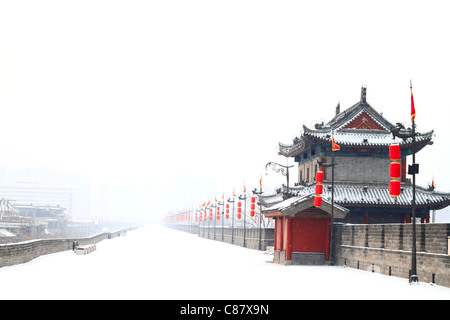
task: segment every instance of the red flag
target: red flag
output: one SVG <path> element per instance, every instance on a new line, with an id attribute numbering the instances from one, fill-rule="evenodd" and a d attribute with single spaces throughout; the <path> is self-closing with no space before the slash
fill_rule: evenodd
<path id="1" fill-rule="evenodd" d="M 332 134 L 332 151 L 338 151 L 340 150 L 340 146 L 335 143 L 335 141 L 333 133 Z"/>
<path id="2" fill-rule="evenodd" d="M 233 197 L 236 197 L 235 190 L 233 188 Z"/>
<path id="3" fill-rule="evenodd" d="M 411 97 L 411 121 L 414 121 L 415 119 L 416 113 L 414 105 L 414 102 L 412 88 L 412 81 L 410 80 Z"/>
<path id="4" fill-rule="evenodd" d="M 261 188 L 262 186 L 262 173 L 261 175 L 260 182 L 259 181 Z"/>
<path id="5" fill-rule="evenodd" d="M 246 192 L 245 181 L 243 187 L 244 185 L 244 188 L 243 192 L 246 193 Z"/>

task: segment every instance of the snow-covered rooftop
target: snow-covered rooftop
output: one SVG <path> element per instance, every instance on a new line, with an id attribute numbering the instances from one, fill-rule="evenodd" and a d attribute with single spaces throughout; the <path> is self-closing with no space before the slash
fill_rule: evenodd
<path id="1" fill-rule="evenodd" d="M 279 143 L 279 150 L 280 154 L 289 157 L 295 156 L 307 147 L 306 142 L 310 139 L 331 145 L 331 133 L 333 132 L 335 141 L 338 145 L 343 146 L 388 147 L 390 144 L 397 143 L 404 146 L 412 144 L 412 138 L 402 139 L 393 137 L 391 131 L 395 126 L 372 107 L 362 97 L 360 101 L 343 112 L 338 111 L 334 118 L 326 124 L 316 124 L 314 130 L 303 125 L 303 133 L 301 137 L 294 140 L 293 144 L 287 144 Z M 434 132 L 433 130 L 424 133 L 416 133 L 416 140 L 419 145 L 431 144 Z M 410 132 L 410 129 L 401 129 L 399 132 L 405 134 Z"/>
<path id="2" fill-rule="evenodd" d="M 389 189 L 388 184 L 370 183 L 351 183 L 335 182 L 335 188 L 334 199 L 335 203 L 345 206 L 365 205 L 369 206 L 410 207 L 412 200 L 412 184 L 403 183 L 401 187 L 401 194 L 396 199 L 389 195 Z M 416 186 L 416 206 L 421 207 L 427 207 L 435 209 L 440 209 L 450 205 L 450 193 L 445 193 L 427 190 L 419 186 Z M 290 186 L 289 190 L 289 194 L 295 197 L 308 195 L 315 192 L 315 183 L 307 186 Z M 268 208 L 275 205 L 283 201 L 281 192 L 280 194 L 262 196 L 259 200 L 261 204 Z M 331 200 L 331 182 L 324 182 L 323 194 L 322 195 L 324 201 Z"/>

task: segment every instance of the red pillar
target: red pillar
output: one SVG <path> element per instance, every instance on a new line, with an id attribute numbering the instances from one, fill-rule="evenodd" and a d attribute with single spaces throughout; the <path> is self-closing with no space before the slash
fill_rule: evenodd
<path id="1" fill-rule="evenodd" d="M 286 225 L 286 260 L 289 261 L 291 260 L 292 246 L 292 220 L 290 217 L 286 217 L 285 219 Z"/>
<path id="2" fill-rule="evenodd" d="M 279 234 L 278 232 L 279 239 L 278 243 L 279 251 L 283 251 L 284 249 L 284 226 L 285 226 L 284 222 L 284 218 L 282 217 L 281 216 L 278 220 Z"/>
<path id="3" fill-rule="evenodd" d="M 278 235 L 278 231 L 279 233 L 278 227 L 279 221 L 278 223 L 279 219 L 278 218 L 274 218 L 275 222 L 274 233 L 274 250 L 277 251 L 278 249 L 278 241 L 277 243 Z"/>
<path id="4" fill-rule="evenodd" d="M 329 261 L 330 257 L 330 240 L 331 232 L 330 234 L 331 228 L 330 230 L 331 222 L 331 218 L 326 220 L 326 232 L 325 237 L 326 241 L 325 242 L 325 246 L 324 250 L 325 250 L 326 257 L 325 261 Z"/>
<path id="5" fill-rule="evenodd" d="M 404 158 L 403 160 L 402 158 L 401 165 L 401 182 L 405 182 L 406 180 L 406 169 L 407 165 L 406 164 L 406 158 Z"/>

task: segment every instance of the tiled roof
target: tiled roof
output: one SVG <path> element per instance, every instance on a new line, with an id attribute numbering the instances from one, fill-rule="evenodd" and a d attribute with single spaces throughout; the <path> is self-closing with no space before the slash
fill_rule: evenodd
<path id="1" fill-rule="evenodd" d="M 390 131 L 374 130 L 350 129 L 342 129 L 334 132 L 335 141 L 338 145 L 359 146 L 389 146 L 390 144 L 397 143 L 402 145 L 412 144 L 412 138 L 408 138 L 404 141 L 398 138 L 394 139 Z M 317 130 L 312 130 L 304 126 L 304 135 L 307 136 L 329 142 L 331 145 L 331 131 Z M 428 141 L 432 140 L 433 131 L 430 131 L 423 134 L 417 133 L 416 138 L 417 143 Z"/>
<path id="2" fill-rule="evenodd" d="M 276 215 L 274 216 L 284 215 L 295 216 L 299 212 L 307 209 L 314 208 L 314 193 L 304 195 L 291 197 L 281 202 L 279 202 L 262 211 L 264 215 L 269 216 Z M 335 210 L 334 214 L 336 218 L 344 218 L 350 210 L 335 203 L 334 206 Z M 327 199 L 323 199 L 322 203 L 321 210 L 326 212 L 330 214 L 332 212 L 331 205 L 331 201 Z"/>
<path id="3" fill-rule="evenodd" d="M 311 139 L 325 143 L 331 143 L 331 132 L 334 132 L 335 141 L 338 145 L 347 146 L 386 147 L 391 144 L 396 143 L 406 146 L 412 144 L 412 138 L 408 138 L 404 140 L 399 138 L 394 139 L 390 130 L 396 127 L 365 101 L 360 101 L 346 110 L 335 115 L 333 119 L 326 124 L 316 124 L 314 130 L 303 125 L 303 133 L 300 138 L 296 138 L 293 144 L 287 144 L 279 143 L 279 153 L 287 157 L 293 157 L 300 153 L 304 148 L 307 139 Z M 353 121 L 362 115 L 367 116 L 377 125 L 376 129 L 347 128 L 347 126 Z M 422 134 L 416 132 L 416 140 L 418 144 L 426 145 L 432 143 L 433 130 Z M 401 129 L 399 133 L 409 133 L 408 129 Z"/>
<path id="4" fill-rule="evenodd" d="M 364 183 L 349 183 L 335 182 L 335 188 L 334 199 L 335 203 L 344 206 L 376 206 L 399 207 L 410 207 L 412 200 L 412 184 L 402 184 L 402 190 L 400 196 L 393 198 L 389 194 L 388 184 Z M 431 209 L 441 209 L 450 205 L 450 193 L 445 193 L 426 190 L 420 186 L 416 186 L 416 207 L 427 207 Z M 309 194 L 315 192 L 315 183 L 307 186 L 297 186 L 289 188 L 289 194 L 293 196 L 300 196 Z M 259 202 L 266 207 L 270 207 L 277 204 L 283 200 L 281 194 L 273 195 L 262 195 Z M 331 199 L 331 182 L 324 182 L 323 194 L 322 195 L 323 199 Z"/>

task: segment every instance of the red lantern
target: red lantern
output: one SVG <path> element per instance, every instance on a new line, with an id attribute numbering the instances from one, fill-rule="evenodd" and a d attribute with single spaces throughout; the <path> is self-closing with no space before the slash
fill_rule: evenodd
<path id="1" fill-rule="evenodd" d="M 238 209 L 237 219 L 241 219 L 241 215 L 242 216 L 239 210 Z M 239 207 L 239 209 L 240 209 L 240 208 Z"/>
<path id="2" fill-rule="evenodd" d="M 251 203 L 251 210 L 255 210 L 255 203 Z"/>
<path id="3" fill-rule="evenodd" d="M 242 204 L 243 203 L 239 201 L 237 204 L 238 208 L 240 208 Z"/>
<path id="4" fill-rule="evenodd" d="M 250 216 L 253 217 L 255 216 L 255 210 L 251 210 L 250 212 Z"/>
<path id="5" fill-rule="evenodd" d="M 389 174 L 392 179 L 397 179 L 401 177 L 401 164 L 398 162 L 391 162 L 389 168 Z"/>
<path id="6" fill-rule="evenodd" d="M 397 161 L 401 159 L 401 154 L 400 145 L 398 144 L 393 144 L 389 146 L 389 156 L 392 161 Z"/>
<path id="7" fill-rule="evenodd" d="M 227 211 L 226 215 L 226 219 L 229 219 L 229 213 Z"/>
<path id="8" fill-rule="evenodd" d="M 251 197 L 251 203 L 255 203 L 256 202 L 256 198 L 255 197 Z"/>
<path id="9" fill-rule="evenodd" d="M 238 214 L 242 212 L 242 208 L 240 207 L 238 207 L 237 210 Z"/>
<path id="10" fill-rule="evenodd" d="M 323 182 L 324 178 L 324 172 L 322 171 L 317 171 L 316 174 L 316 182 L 321 183 Z"/>
<path id="11" fill-rule="evenodd" d="M 395 198 L 400 195 L 401 191 L 401 186 L 400 181 L 396 180 L 391 180 L 389 183 L 389 194 L 393 197 Z"/>
<path id="12" fill-rule="evenodd" d="M 320 183 L 316 184 L 315 189 L 316 196 L 317 195 L 321 195 L 323 192 L 323 184 L 318 184 Z"/>
<path id="13" fill-rule="evenodd" d="M 316 207 L 320 207 L 322 203 L 322 198 L 323 197 L 319 196 L 316 195 L 314 199 L 314 206 Z"/>

